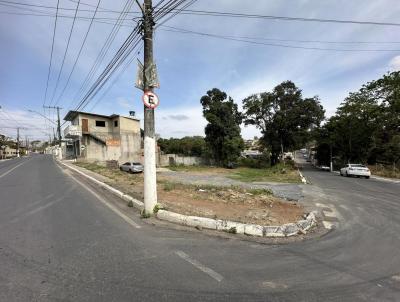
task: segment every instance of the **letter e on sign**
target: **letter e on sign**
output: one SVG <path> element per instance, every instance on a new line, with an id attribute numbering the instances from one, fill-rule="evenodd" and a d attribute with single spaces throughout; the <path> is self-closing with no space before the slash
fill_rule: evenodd
<path id="1" fill-rule="evenodd" d="M 142 99 L 145 106 L 151 109 L 152 109 L 156 108 L 159 104 L 159 100 L 158 96 L 154 93 L 149 91 L 146 91 L 143 95 Z"/>

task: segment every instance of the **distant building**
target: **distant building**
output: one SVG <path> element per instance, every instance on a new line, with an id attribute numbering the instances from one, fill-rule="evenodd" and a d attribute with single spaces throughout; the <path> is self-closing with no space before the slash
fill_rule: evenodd
<path id="1" fill-rule="evenodd" d="M 0 148 L 0 159 L 6 159 L 10 158 L 17 157 L 17 149 L 15 148 L 13 148 L 7 145 L 5 145 Z"/>
<path id="2" fill-rule="evenodd" d="M 114 114 L 109 116 L 77 111 L 69 111 L 63 119 L 72 123 L 64 129 L 65 142 L 62 153 L 64 158 L 80 158 L 87 161 L 98 161 L 117 160 L 118 162 L 135 161 L 140 161 L 141 157 L 141 146 L 140 121 L 132 116 L 128 117 Z"/>

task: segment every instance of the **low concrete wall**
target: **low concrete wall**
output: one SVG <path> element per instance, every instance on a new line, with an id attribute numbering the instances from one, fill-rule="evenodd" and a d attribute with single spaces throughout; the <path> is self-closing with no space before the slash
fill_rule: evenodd
<path id="1" fill-rule="evenodd" d="M 159 158 L 159 165 L 160 167 L 164 167 L 174 165 L 204 165 L 208 164 L 207 160 L 204 159 L 200 157 L 190 156 L 185 156 L 174 154 L 161 154 Z"/>

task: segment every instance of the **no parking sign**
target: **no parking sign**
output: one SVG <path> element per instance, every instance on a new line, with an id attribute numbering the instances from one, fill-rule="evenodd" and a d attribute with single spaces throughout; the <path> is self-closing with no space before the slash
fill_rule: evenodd
<path id="1" fill-rule="evenodd" d="M 159 100 L 158 96 L 154 93 L 150 91 L 146 91 L 143 95 L 142 99 L 145 106 L 151 109 L 155 109 L 159 104 Z"/>

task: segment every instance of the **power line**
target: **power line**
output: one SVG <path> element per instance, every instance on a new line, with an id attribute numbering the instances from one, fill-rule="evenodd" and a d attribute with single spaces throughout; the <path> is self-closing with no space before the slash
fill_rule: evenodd
<path id="1" fill-rule="evenodd" d="M 114 24 L 112 29 L 102 47 L 94 62 L 91 67 L 90 71 L 86 76 L 83 82 L 75 95 L 73 99 L 77 99 L 86 88 L 101 64 L 107 54 L 110 47 L 116 36 L 119 31 L 123 21 L 122 19 L 125 18 L 126 14 L 133 5 L 133 0 L 127 0 L 124 5 L 123 10 L 119 16 L 119 18 Z"/>
<path id="2" fill-rule="evenodd" d="M 271 15 L 249 14 L 242 13 L 228 12 L 216 11 L 200 10 L 196 10 L 182 9 L 184 10 L 175 9 L 182 14 L 191 15 L 205 16 L 224 17 L 237 18 L 260 19 L 272 20 L 291 21 L 312 22 L 329 23 L 352 24 L 365 25 L 388 26 L 400 26 L 400 23 L 390 22 L 368 21 L 349 20 L 335 19 L 312 18 L 298 17 L 279 16 Z M 55 7 L 22 3 L 10 1 L 0 0 L 0 2 L 5 3 L 10 3 L 20 5 L 36 7 L 49 8 L 54 9 Z M 102 9 L 106 12 L 113 13 L 118 13 L 120 12 L 112 10 L 106 9 Z M 168 7 L 158 9 L 159 13 L 162 9 L 169 10 L 169 7 Z M 169 13 L 174 13 L 177 11 L 169 11 Z M 67 8 L 63 8 L 61 9 L 72 10 Z M 90 11 L 89 9 L 84 11 Z"/>
<path id="3" fill-rule="evenodd" d="M 47 97 L 48 88 L 51 71 L 52 61 L 53 54 L 54 48 L 55 35 L 56 33 L 57 21 L 59 2 L 59 0 L 57 0 L 57 4 L 56 15 L 54 24 L 54 28 L 53 32 L 52 41 L 51 52 L 49 66 L 45 92 L 45 96 L 43 101 L 43 105 L 45 104 Z"/>
<path id="4" fill-rule="evenodd" d="M 64 54 L 60 70 L 58 76 L 55 88 L 51 99 L 50 104 L 53 102 L 58 86 L 62 71 L 64 66 L 65 60 L 69 47 L 70 42 L 75 24 L 76 18 L 79 8 L 79 4 L 80 0 L 79 0 L 76 8 L 74 17 L 71 28 L 70 30 L 66 48 Z"/>
<path id="5" fill-rule="evenodd" d="M 338 44 L 399 44 L 400 41 L 340 41 L 318 40 L 306 40 L 286 39 L 282 39 L 263 37 L 234 36 L 228 35 L 223 35 L 229 38 L 240 38 L 254 40 L 278 41 L 283 42 L 309 43 L 315 43 Z M 115 24 L 105 21 L 101 21 L 94 18 L 94 22 L 97 23 L 111 25 Z M 77 16 L 77 19 L 84 21 L 88 21 L 90 22 L 92 18 L 86 17 L 81 17 Z M 45 15 L 23 14 L 24 15 L 35 16 L 54 17 L 54 15 L 47 14 Z M 74 18 L 71 16 L 67 16 L 58 14 L 58 18 Z M 133 25 L 129 24 L 121 24 L 121 26 L 133 28 Z M 115 20 L 115 18 L 101 18 L 107 20 Z M 0 14 L 7 12 L 0 12 Z M 180 13 L 184 15 L 184 12 Z M 22 15 L 18 13 L 14 14 Z M 131 13 L 136 13 L 135 11 Z M 127 21 L 127 19 L 124 20 Z M 13 14 L 15 13 L 10 13 Z"/>
<path id="6" fill-rule="evenodd" d="M 396 52 L 400 51 L 399 49 L 354 49 L 332 48 L 313 47 L 289 45 L 285 44 L 269 43 L 240 38 L 238 37 L 233 38 L 232 36 L 228 36 L 220 35 L 209 33 L 195 31 L 174 27 L 168 26 L 173 30 L 163 30 L 166 31 L 187 34 L 191 34 L 228 40 L 233 41 L 249 43 L 249 44 L 262 45 L 276 47 L 289 48 L 311 50 L 332 51 L 355 52 Z"/>
<path id="7" fill-rule="evenodd" d="M 93 23 L 94 19 L 95 16 L 97 12 L 97 8 L 98 8 L 101 1 L 102 0 L 98 0 L 97 6 L 90 23 L 88 28 L 86 32 L 82 43 L 77 56 L 74 63 L 70 73 L 69 74 L 67 81 L 58 99 L 55 104 L 58 104 L 64 94 L 65 91 L 68 86 L 69 83 L 72 75 L 75 69 L 77 63 L 80 57 L 82 51 L 87 39 L 89 33 Z"/>
<path id="8" fill-rule="evenodd" d="M 243 36 L 223 35 L 224 37 L 231 38 L 243 39 L 256 40 L 275 41 L 282 42 L 307 43 L 311 43 L 332 44 L 400 44 L 400 41 L 341 41 L 319 40 L 312 40 L 290 39 L 283 39 L 267 37 L 263 37 L 259 36 L 257 37 Z M 179 28 L 170 26 L 162 25 L 162 27 L 173 29 L 177 31 L 186 31 L 186 29 Z"/>

